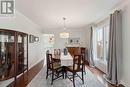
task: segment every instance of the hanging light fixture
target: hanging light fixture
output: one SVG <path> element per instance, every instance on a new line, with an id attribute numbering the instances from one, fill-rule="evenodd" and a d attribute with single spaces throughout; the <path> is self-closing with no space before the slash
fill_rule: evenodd
<path id="1" fill-rule="evenodd" d="M 66 24 L 65 23 L 66 19 L 67 18 L 63 17 L 64 25 L 64 31 L 60 33 L 60 38 L 69 38 L 69 34 L 70 33 L 66 32 Z"/>

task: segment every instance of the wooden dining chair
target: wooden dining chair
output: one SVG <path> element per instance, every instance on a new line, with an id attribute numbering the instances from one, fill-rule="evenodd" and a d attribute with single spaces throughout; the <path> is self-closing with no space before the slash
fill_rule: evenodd
<path id="1" fill-rule="evenodd" d="M 84 84 L 84 80 L 83 69 L 83 65 L 82 60 L 83 62 L 82 55 L 74 55 L 73 62 L 73 66 L 66 67 L 66 77 L 73 82 L 73 86 L 75 87 L 75 77 L 79 77 L 82 81 L 83 85 Z M 68 75 L 67 72 L 71 72 L 72 74 L 73 75 Z M 78 71 L 79 73 L 80 71 L 82 76 L 78 75 Z"/>
<path id="2" fill-rule="evenodd" d="M 52 83 L 53 85 L 53 81 L 60 77 L 63 77 L 62 68 L 60 62 L 54 61 L 52 57 L 52 54 L 47 54 L 47 67 L 46 78 L 46 80 L 51 73 L 52 77 L 51 85 Z M 51 71 L 51 72 L 49 75 L 49 71 Z M 60 74 L 61 72 L 61 76 Z"/>

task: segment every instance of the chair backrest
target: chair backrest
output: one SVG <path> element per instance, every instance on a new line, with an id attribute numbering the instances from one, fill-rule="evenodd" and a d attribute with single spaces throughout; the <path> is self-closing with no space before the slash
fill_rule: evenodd
<path id="1" fill-rule="evenodd" d="M 85 53 L 80 54 L 82 55 L 82 59 L 84 63 L 85 61 L 85 56 L 86 58 Z"/>
<path id="2" fill-rule="evenodd" d="M 73 69 L 74 71 L 78 71 L 81 70 L 82 66 L 82 55 L 74 55 L 73 62 Z"/>
<path id="3" fill-rule="evenodd" d="M 61 50 L 59 49 L 54 49 L 54 55 L 60 55 L 61 54 Z"/>
<path id="4" fill-rule="evenodd" d="M 47 59 L 48 56 L 47 55 L 49 54 L 49 50 L 47 50 L 46 53 L 46 64 L 47 62 L 48 57 Z"/>
<path id="5" fill-rule="evenodd" d="M 59 55 L 61 54 L 61 50 L 59 49 L 57 49 L 58 56 Z"/>
<path id="6" fill-rule="evenodd" d="M 52 54 L 48 54 L 50 53 L 46 54 L 47 56 L 47 68 L 50 68 L 48 69 L 53 68 L 51 66 L 53 58 L 52 60 Z"/>
<path id="7" fill-rule="evenodd" d="M 54 55 L 57 55 L 57 49 L 54 49 Z"/>

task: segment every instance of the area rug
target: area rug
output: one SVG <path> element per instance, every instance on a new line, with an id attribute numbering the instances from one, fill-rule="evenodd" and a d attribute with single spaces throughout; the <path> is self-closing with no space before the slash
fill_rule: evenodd
<path id="1" fill-rule="evenodd" d="M 45 66 L 37 75 L 28 85 L 27 87 L 73 87 L 73 86 L 72 82 L 68 79 L 64 79 L 60 78 L 54 81 L 52 86 L 51 83 L 51 76 L 48 77 L 50 78 L 46 79 L 46 72 L 45 74 L 46 71 Z M 82 81 L 78 78 L 77 77 L 75 81 L 76 87 L 106 87 L 96 78 L 97 77 L 93 75 L 91 71 L 86 68 L 86 74 L 84 76 L 84 84 L 82 84 Z"/>

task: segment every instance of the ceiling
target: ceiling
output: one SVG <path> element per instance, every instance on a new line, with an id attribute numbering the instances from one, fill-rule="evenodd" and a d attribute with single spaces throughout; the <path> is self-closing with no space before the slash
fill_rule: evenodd
<path id="1" fill-rule="evenodd" d="M 63 21 L 62 18 L 65 17 L 67 18 L 66 22 L 66 26 L 69 28 L 76 28 L 83 27 L 101 18 L 105 15 L 109 15 L 109 12 L 123 1 L 125 0 L 16 0 L 16 9 L 22 13 L 30 19 L 41 27 L 44 31 L 50 29 L 48 30 L 58 29 L 62 29 L 63 25 Z"/>

